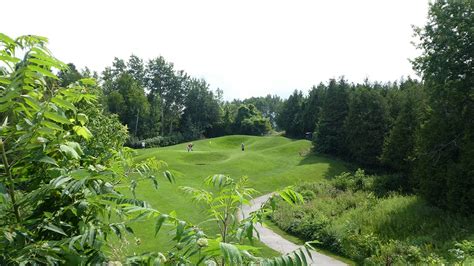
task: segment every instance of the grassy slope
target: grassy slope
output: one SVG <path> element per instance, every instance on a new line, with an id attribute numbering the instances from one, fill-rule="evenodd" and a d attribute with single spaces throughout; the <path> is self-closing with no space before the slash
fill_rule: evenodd
<path id="1" fill-rule="evenodd" d="M 323 180 L 345 170 L 343 163 L 332 159 L 312 155 L 301 156 L 309 150 L 311 143 L 306 140 L 292 140 L 282 137 L 229 136 L 198 141 L 194 142 L 194 151 L 187 153 L 186 148 L 186 143 L 168 147 L 139 150 L 136 159 L 140 160 L 152 157 L 165 161 L 169 164 L 169 168 L 181 172 L 177 179 L 177 184 L 172 184 L 162 181 L 158 190 L 154 190 L 147 182 L 138 186 L 137 197 L 148 201 L 154 207 L 163 212 L 176 211 L 180 218 L 196 224 L 206 220 L 206 212 L 192 204 L 190 200 L 179 191 L 178 186 L 184 186 L 202 187 L 203 178 L 212 174 L 226 174 L 236 178 L 245 175 L 249 176 L 251 186 L 263 194 L 286 186 L 308 181 L 314 181 Z M 163 231 L 156 239 L 153 235 L 153 220 L 133 226 L 137 236 L 141 239 L 141 245 L 132 247 L 130 251 L 137 252 L 156 250 L 160 248 L 169 248 L 171 244 L 164 239 L 168 239 Z M 216 233 L 211 223 L 201 225 L 209 233 Z M 262 255 L 275 255 L 275 252 L 267 248 L 262 248 Z M 246 147 L 245 153 L 240 150 L 240 145 L 243 141 Z"/>

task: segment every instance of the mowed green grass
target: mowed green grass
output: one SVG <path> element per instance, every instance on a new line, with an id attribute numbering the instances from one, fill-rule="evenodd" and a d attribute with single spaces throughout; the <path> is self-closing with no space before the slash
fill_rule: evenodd
<path id="1" fill-rule="evenodd" d="M 161 179 L 159 190 L 154 189 L 150 183 L 142 182 L 137 189 L 137 198 L 148 201 L 155 208 L 166 214 L 174 210 L 179 218 L 195 224 L 199 224 L 210 235 L 216 234 L 215 225 L 211 223 L 201 223 L 207 219 L 207 214 L 204 209 L 196 205 L 185 195 L 179 190 L 179 186 L 190 186 L 198 188 L 204 188 L 203 181 L 205 177 L 215 174 L 225 174 L 235 178 L 249 176 L 249 185 L 263 194 L 268 193 L 287 186 L 310 181 L 322 181 L 332 177 L 336 174 L 346 170 L 343 162 L 311 154 L 307 155 L 312 143 L 306 140 L 293 140 L 279 136 L 261 137 L 235 135 L 197 141 L 193 142 L 195 151 L 186 152 L 186 143 L 168 147 L 137 150 L 136 161 L 152 158 L 165 161 L 171 170 L 179 172 L 176 177 L 176 184 L 168 183 L 165 178 Z M 147 221 L 132 225 L 136 235 L 141 241 L 140 245 L 132 244 L 126 252 L 130 252 L 163 251 L 169 249 L 172 245 L 166 228 L 155 238 L 154 233 L 154 221 Z M 263 246 L 262 255 L 272 256 L 278 254 Z M 241 152 L 240 144 L 245 143 L 245 151 Z"/>

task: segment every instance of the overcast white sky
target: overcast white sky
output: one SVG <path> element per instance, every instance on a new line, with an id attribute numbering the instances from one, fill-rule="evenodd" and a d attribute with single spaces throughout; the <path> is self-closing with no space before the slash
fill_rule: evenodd
<path id="1" fill-rule="evenodd" d="M 428 0 L 376 0 L 368 1 L 338 0 L 312 1 L 242 0 L 228 1 L 224 0 L 122 1 L 85 0 L 77 1 L 40 1 L 34 0 L 6 1 L 0 0 L 1 13 L 0 20 L 0 31 L 12 37 L 25 34 L 35 34 L 48 37 L 53 54 L 64 62 L 72 62 L 80 68 L 86 66 L 100 72 L 111 63 L 114 57 L 128 58 L 132 53 L 146 59 L 161 55 L 181 69 L 196 77 L 205 78 L 213 88 L 222 88 L 226 99 L 275 94 L 286 97 L 295 89 L 307 90 L 314 84 L 343 75 L 351 81 L 359 82 L 367 77 L 371 80 L 392 81 L 404 76 L 415 76 L 408 59 L 419 54 L 410 42 L 414 41 L 411 25 L 423 25 L 426 21 Z"/>

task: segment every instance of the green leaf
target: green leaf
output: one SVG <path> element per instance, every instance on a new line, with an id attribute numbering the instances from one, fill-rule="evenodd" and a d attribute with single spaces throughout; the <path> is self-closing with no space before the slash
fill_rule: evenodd
<path id="1" fill-rule="evenodd" d="M 117 236 L 120 239 L 122 239 L 122 234 L 120 228 L 115 224 L 110 224 L 109 226 L 112 230 Z"/>
<path id="2" fill-rule="evenodd" d="M 0 41 L 4 43 L 9 45 L 13 45 L 15 44 L 14 40 L 9 37 L 6 35 L 2 33 L 0 33 Z"/>
<path id="3" fill-rule="evenodd" d="M 186 223 L 184 222 L 186 221 L 179 221 L 177 226 L 176 229 L 176 235 L 175 240 L 177 240 L 179 242 L 183 235 Z"/>
<path id="4" fill-rule="evenodd" d="M 51 184 L 56 188 L 60 187 L 63 184 L 71 180 L 72 179 L 71 177 L 61 176 L 51 181 Z"/>
<path id="5" fill-rule="evenodd" d="M 36 47 L 32 47 L 34 48 L 31 48 L 32 56 L 37 59 L 38 59 L 44 62 L 44 61 L 48 62 L 53 66 L 61 70 L 65 68 L 66 66 L 67 65 L 60 61 L 55 58 L 50 56 L 47 52 L 40 49 Z"/>
<path id="6" fill-rule="evenodd" d="M 36 111 L 38 111 L 40 110 L 40 106 L 38 102 L 37 103 L 36 99 L 32 98 L 32 97 L 27 95 L 23 95 L 25 103 Z"/>
<path id="7" fill-rule="evenodd" d="M 11 82 L 10 80 L 3 77 L 0 77 L 0 83 L 3 84 L 9 85 Z"/>
<path id="8" fill-rule="evenodd" d="M 57 162 L 52 158 L 48 156 L 45 156 L 38 160 L 40 162 L 51 164 L 57 166 L 58 166 Z"/>
<path id="9" fill-rule="evenodd" d="M 82 125 L 84 126 L 88 121 L 88 119 L 87 115 L 83 114 L 84 113 L 80 113 L 78 114 L 77 115 L 77 119 L 81 124 Z"/>
<path id="10" fill-rule="evenodd" d="M 163 224 L 168 218 L 169 216 L 166 214 L 160 214 L 158 218 L 157 219 L 155 226 L 155 238 L 156 236 L 160 230 Z"/>
<path id="11" fill-rule="evenodd" d="M 13 63 L 17 63 L 21 61 L 21 60 L 15 57 L 4 55 L 0 55 L 0 61 L 8 61 Z"/>
<path id="12" fill-rule="evenodd" d="M 92 247 L 95 241 L 96 237 L 96 231 L 94 226 L 91 226 L 89 230 L 88 238 L 88 242 L 89 246 L 91 246 Z"/>
<path id="13" fill-rule="evenodd" d="M 87 127 L 81 126 L 74 126 L 73 129 L 76 133 L 78 135 L 84 138 L 84 139 L 88 140 L 92 137 L 92 133 L 89 131 Z"/>
<path id="14" fill-rule="evenodd" d="M 205 183 L 208 185 L 212 185 L 218 187 L 224 187 L 233 183 L 233 179 L 228 176 L 221 174 L 215 174 L 217 175 L 208 176 L 210 177 L 206 178 Z"/>
<path id="15" fill-rule="evenodd" d="M 164 171 L 163 173 L 166 178 L 167 178 L 170 183 L 174 183 L 175 181 L 175 179 L 173 175 L 170 171 Z"/>
<path id="16" fill-rule="evenodd" d="M 11 91 L 10 91 L 4 95 L 0 98 L 0 102 L 8 102 L 16 97 L 18 97 L 20 94 L 15 90 Z"/>
<path id="17" fill-rule="evenodd" d="M 60 148 L 60 151 L 66 154 L 66 156 L 72 159 L 80 159 L 80 157 L 76 150 L 69 146 L 61 144 L 59 150 Z"/>
<path id="18" fill-rule="evenodd" d="M 79 155 L 83 155 L 84 154 L 79 143 L 71 141 L 67 141 L 69 142 L 66 142 L 66 146 L 67 145 L 75 150 Z"/>
<path id="19" fill-rule="evenodd" d="M 67 234 L 60 228 L 55 225 L 54 225 L 50 223 L 51 224 L 49 224 L 45 226 L 43 226 L 43 228 L 57 233 L 61 234 L 65 236 L 67 236 Z"/>
<path id="20" fill-rule="evenodd" d="M 128 233 L 133 234 L 134 234 L 134 232 L 132 228 L 128 226 L 125 226 L 125 229 Z"/>
<path id="21" fill-rule="evenodd" d="M 84 85 L 95 86 L 96 84 L 96 83 L 95 79 L 91 78 L 85 78 L 81 79 L 78 81 Z"/>
<path id="22" fill-rule="evenodd" d="M 47 111 L 44 114 L 45 117 L 58 123 L 65 124 L 71 124 L 71 123 L 64 115 Z"/>
<path id="23" fill-rule="evenodd" d="M 33 58 L 29 58 L 28 61 L 34 63 L 38 65 L 50 67 L 55 67 L 59 69 L 62 68 L 62 65 L 58 63 L 48 60 L 42 60 L 37 58 L 31 57 Z"/>
<path id="24" fill-rule="evenodd" d="M 241 254 L 238 248 L 234 245 L 222 242 L 219 243 L 219 244 L 221 252 L 222 252 L 223 256 L 227 262 L 231 265 L 242 265 L 243 262 Z"/>
<path id="25" fill-rule="evenodd" d="M 302 266 L 303 264 L 303 263 L 302 259 L 301 259 L 299 254 L 297 252 L 293 252 L 294 256 L 295 257 L 293 257 L 296 263 L 294 263 L 298 266 Z M 304 265 L 306 265 L 305 263 Z"/>
<path id="26" fill-rule="evenodd" d="M 4 112 L 10 108 L 11 108 L 12 104 L 13 105 L 15 104 L 11 101 L 9 102 L 8 102 L 0 104 L 0 113 L 3 112 Z"/>
<path id="27" fill-rule="evenodd" d="M 155 176 L 154 175 L 150 175 L 149 178 L 152 180 L 154 188 L 157 189 L 158 189 L 158 182 Z"/>
<path id="28" fill-rule="evenodd" d="M 28 65 L 27 68 L 31 70 L 41 74 L 48 77 L 53 78 L 53 79 L 58 80 L 58 77 L 55 75 L 49 70 L 44 69 L 40 67 L 32 65 Z"/>
<path id="29" fill-rule="evenodd" d="M 47 128 L 54 130 L 61 131 L 64 129 L 58 125 L 54 123 L 49 121 L 44 120 L 40 123 L 43 125 Z"/>
<path id="30" fill-rule="evenodd" d="M 284 189 L 277 192 L 278 194 L 283 200 L 292 205 L 304 203 L 304 199 L 302 195 L 299 193 L 295 191 L 290 187 L 288 187 Z"/>
<path id="31" fill-rule="evenodd" d="M 49 128 L 45 127 L 42 127 L 38 128 L 38 133 L 46 135 L 55 134 L 55 131 Z"/>
<path id="32" fill-rule="evenodd" d="M 303 263 L 303 265 L 308 265 L 307 258 L 306 260 L 306 255 L 302 249 L 299 249 L 299 251 L 300 257 Z"/>
<path id="33" fill-rule="evenodd" d="M 293 264 L 293 260 L 287 255 L 285 255 L 282 257 L 283 263 L 284 261 L 283 265 L 285 265 L 292 266 Z"/>
<path id="34" fill-rule="evenodd" d="M 73 110 L 75 113 L 77 109 L 72 103 L 60 98 L 56 97 L 53 97 L 51 101 L 56 104 L 60 107 L 66 110 Z"/>

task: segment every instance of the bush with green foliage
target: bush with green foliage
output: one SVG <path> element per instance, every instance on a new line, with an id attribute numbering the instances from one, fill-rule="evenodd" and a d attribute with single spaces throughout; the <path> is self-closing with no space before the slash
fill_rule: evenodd
<path id="1" fill-rule="evenodd" d="M 0 33 L 1 72 L 0 77 L 0 105 L 2 125 L 0 129 L 0 151 L 2 159 L 0 175 L 1 194 L 0 209 L 1 222 L 0 249 L 0 264 L 25 264 L 100 263 L 108 260 L 102 250 L 109 234 L 119 234 L 131 230 L 123 221 L 110 220 L 112 211 L 124 217 L 128 216 L 127 208 L 142 207 L 145 203 L 138 201 L 129 201 L 114 190 L 114 183 L 125 177 L 114 162 L 120 155 L 121 147 L 126 135 L 126 130 L 112 118 L 103 117 L 94 107 L 97 96 L 89 93 L 96 83 L 91 79 L 82 79 L 66 88 L 59 87 L 52 69 L 65 70 L 65 65 L 53 57 L 45 46 L 47 39 L 36 36 L 22 36 L 14 39 Z M 92 132 L 106 134 L 101 137 L 109 140 L 99 144 Z M 96 115 L 104 127 L 94 122 Z M 89 110 L 89 117 L 84 110 Z"/>
<path id="2" fill-rule="evenodd" d="M 146 139 L 140 140 L 133 137 L 128 140 L 125 145 L 132 148 L 143 148 L 143 143 L 145 143 L 145 148 L 156 147 L 163 147 L 177 144 L 181 143 L 186 140 L 180 133 L 177 133 L 172 135 L 164 137 L 160 136 L 158 136 Z"/>
<path id="3" fill-rule="evenodd" d="M 316 183 L 302 184 L 296 188 L 303 196 L 310 195 L 305 204 L 298 206 L 289 206 L 281 202 L 277 202 L 275 212 L 270 214 L 270 218 L 282 229 L 306 241 L 317 240 L 319 247 L 350 258 L 362 264 L 368 265 L 393 264 L 425 264 L 458 263 L 462 261 L 467 261 L 472 254 L 470 243 L 467 239 L 474 233 L 474 216 L 464 216 L 459 214 L 451 213 L 430 205 L 420 197 L 399 195 L 396 191 L 391 191 L 392 182 L 380 181 L 380 176 L 369 176 L 359 169 L 355 174 L 344 173 L 336 177 L 329 183 Z"/>
<path id="4" fill-rule="evenodd" d="M 256 107 L 251 104 L 247 105 L 240 105 L 237 111 L 232 127 L 234 128 L 234 132 L 239 134 L 254 135 L 263 135 L 270 131 L 271 127 L 270 122 L 268 118 L 263 118 L 260 112 Z"/>

